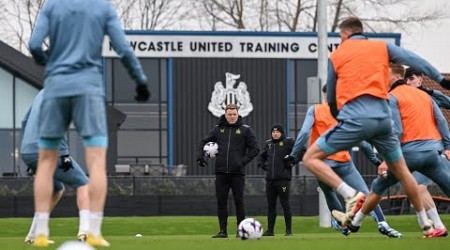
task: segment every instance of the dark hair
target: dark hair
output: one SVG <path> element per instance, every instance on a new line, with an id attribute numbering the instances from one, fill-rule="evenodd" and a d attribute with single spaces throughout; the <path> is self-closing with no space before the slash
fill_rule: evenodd
<path id="1" fill-rule="evenodd" d="M 327 93 L 327 89 L 326 85 L 327 87 L 326 83 L 322 88 L 322 92 L 325 93 Z"/>
<path id="2" fill-rule="evenodd" d="M 421 77 L 423 77 L 423 73 L 410 67 L 411 68 L 406 69 L 404 77 L 406 79 L 412 77 L 414 75 Z"/>
<path id="3" fill-rule="evenodd" d="M 405 75 L 405 70 L 403 66 L 404 65 L 394 63 L 390 63 L 390 65 L 389 66 L 392 72 L 392 73 L 397 74 L 399 74 L 403 79 Z"/>
<path id="4" fill-rule="evenodd" d="M 226 105 L 225 109 L 225 113 L 226 111 L 231 109 L 232 110 L 234 109 L 238 111 L 239 110 L 239 106 L 238 106 L 235 104 L 230 104 Z"/>
<path id="5" fill-rule="evenodd" d="M 352 34 L 359 33 L 363 33 L 363 25 L 360 19 L 356 17 L 350 17 L 341 22 L 340 26 L 339 24 L 339 29 L 347 30 L 351 31 Z"/>

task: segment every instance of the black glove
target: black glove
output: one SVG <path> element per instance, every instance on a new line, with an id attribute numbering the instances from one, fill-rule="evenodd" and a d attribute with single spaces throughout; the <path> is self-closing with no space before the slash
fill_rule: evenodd
<path id="1" fill-rule="evenodd" d="M 197 160 L 198 165 L 201 167 L 205 167 L 209 164 L 204 160 L 206 159 L 201 158 Z"/>
<path id="2" fill-rule="evenodd" d="M 148 89 L 146 84 L 137 84 L 136 89 L 135 87 L 136 93 L 135 100 L 139 102 L 144 102 L 149 100 L 151 94 L 150 93 Z"/>
<path id="3" fill-rule="evenodd" d="M 430 97 L 433 93 L 433 89 L 428 89 L 422 86 L 419 86 L 418 88 L 423 91 L 430 95 Z"/>
<path id="4" fill-rule="evenodd" d="M 376 163 L 375 164 L 377 167 L 381 165 L 382 163 L 382 161 L 378 159 Z"/>
<path id="5" fill-rule="evenodd" d="M 444 78 L 440 83 L 441 86 L 446 89 L 450 89 L 450 80 Z"/>
<path id="6" fill-rule="evenodd" d="M 283 159 L 285 166 L 286 167 L 293 167 L 295 163 L 295 159 L 294 157 L 290 155 L 286 155 Z"/>
<path id="7" fill-rule="evenodd" d="M 65 155 L 60 157 L 61 159 L 61 163 L 59 167 L 61 170 L 62 168 L 64 172 L 66 172 L 73 168 L 72 160 L 70 156 L 69 155 Z"/>

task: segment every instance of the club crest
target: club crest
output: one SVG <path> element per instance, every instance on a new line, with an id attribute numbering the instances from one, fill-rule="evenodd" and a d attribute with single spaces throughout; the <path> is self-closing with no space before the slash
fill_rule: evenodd
<path id="1" fill-rule="evenodd" d="M 238 74 L 234 74 L 227 72 L 225 74 L 226 79 L 225 86 L 220 81 L 215 83 L 208 109 L 214 116 L 219 117 L 224 114 L 225 107 L 229 104 L 236 104 L 239 108 L 239 114 L 243 117 L 248 116 L 253 109 L 253 106 L 250 100 L 250 95 L 247 89 L 247 86 L 245 82 L 239 82 L 235 88 L 236 82 L 241 76 Z"/>

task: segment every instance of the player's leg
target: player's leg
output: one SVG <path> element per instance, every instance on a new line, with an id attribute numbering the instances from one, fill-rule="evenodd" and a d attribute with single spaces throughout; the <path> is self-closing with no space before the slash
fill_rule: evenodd
<path id="1" fill-rule="evenodd" d="M 85 241 L 89 230 L 90 217 L 89 204 L 89 188 L 88 184 L 89 180 L 85 173 L 77 162 L 69 156 L 64 157 L 69 159 L 69 162 L 66 161 L 64 164 L 70 164 L 70 166 L 65 165 L 64 168 L 61 162 L 61 157 L 59 162 L 59 166 L 55 172 L 55 180 L 62 182 L 76 190 L 77 194 L 77 204 L 79 212 L 79 227 L 77 237 L 79 241 Z"/>
<path id="2" fill-rule="evenodd" d="M 280 184 L 278 188 L 277 188 L 280 200 L 281 205 L 283 209 L 285 222 L 285 236 L 292 236 L 292 215 L 291 211 L 289 197 L 290 199 L 290 181 L 288 180 L 280 180 L 279 183 Z"/>
<path id="3" fill-rule="evenodd" d="M 48 225 L 49 219 L 49 214 L 51 210 L 51 199 L 53 192 L 53 178 L 57 163 L 57 159 L 59 154 L 60 144 L 66 130 L 69 125 L 71 118 L 67 113 L 72 109 L 66 98 L 51 98 L 43 100 L 40 111 L 39 124 L 40 139 L 38 143 L 39 145 L 39 157 L 37 171 L 34 183 L 35 209 L 37 218 L 36 225 L 36 233 L 37 237 L 34 243 L 37 246 L 48 246 L 48 239 L 49 229 Z"/>
<path id="4" fill-rule="evenodd" d="M 335 170 L 341 178 L 353 188 L 362 192 L 367 195 L 369 192 L 369 190 L 366 183 L 359 172 L 356 168 L 352 161 L 349 162 L 339 168 L 335 168 Z M 396 238 L 401 238 L 404 236 L 396 230 L 390 227 L 386 221 L 383 212 L 378 204 L 374 209 L 374 210 L 369 212 L 371 217 L 375 220 L 378 226 L 379 232 L 389 237 Z M 356 231 L 358 230 L 356 226 L 348 228 L 351 230 Z"/>
<path id="5" fill-rule="evenodd" d="M 228 216 L 227 203 L 228 199 L 229 191 L 231 187 L 230 176 L 227 174 L 216 174 L 215 183 L 215 188 L 217 203 L 217 212 L 219 223 L 220 232 L 213 236 L 213 238 L 227 238 L 227 222 Z"/>
<path id="6" fill-rule="evenodd" d="M 326 133 L 320 136 L 318 140 L 308 149 L 304 156 L 303 161 L 308 170 L 313 173 L 316 177 L 327 185 L 336 190 L 344 199 L 346 203 L 346 213 L 352 216 L 359 210 L 366 196 L 361 192 L 351 187 L 338 176 L 323 160 L 326 156 L 333 154 L 340 151 L 347 150 L 358 143 L 362 140 L 367 139 L 366 130 L 371 127 L 364 127 L 360 121 L 355 119 L 341 121 L 340 123 Z"/>
<path id="7" fill-rule="evenodd" d="M 268 212 L 267 217 L 268 225 L 267 229 L 263 234 L 263 236 L 274 236 L 274 228 L 276 217 L 276 192 L 273 180 L 266 180 L 266 195 L 268 208 Z"/>
<path id="8" fill-rule="evenodd" d="M 238 225 L 239 225 L 241 221 L 245 219 L 245 202 L 244 198 L 245 184 L 245 176 L 243 175 L 238 175 L 232 174 L 231 177 L 232 178 L 231 183 L 231 188 L 235 205 L 236 213 L 236 232 L 237 232 Z M 240 236 L 236 233 L 236 238 Z"/>
<path id="9" fill-rule="evenodd" d="M 92 95 L 83 95 L 71 98 L 73 109 L 72 113 L 74 124 L 78 132 L 83 139 L 83 144 L 85 148 L 85 152 L 86 162 L 89 173 L 90 183 L 89 187 L 90 225 L 87 242 L 93 246 L 109 246 L 109 243 L 103 239 L 101 227 L 102 226 L 104 206 L 107 192 L 106 159 L 106 155 L 108 143 L 105 102 L 104 97 Z"/>

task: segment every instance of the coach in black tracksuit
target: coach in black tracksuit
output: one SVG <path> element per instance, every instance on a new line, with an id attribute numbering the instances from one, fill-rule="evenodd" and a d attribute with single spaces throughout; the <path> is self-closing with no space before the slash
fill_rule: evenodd
<path id="1" fill-rule="evenodd" d="M 266 141 L 264 148 L 258 159 L 258 167 L 262 168 L 266 173 L 266 192 L 268 207 L 268 228 L 266 232 L 264 232 L 263 236 L 274 236 L 274 229 L 276 218 L 276 212 L 277 198 L 279 197 L 281 205 L 284 211 L 284 216 L 286 228 L 286 236 L 292 236 L 292 232 L 291 228 L 292 222 L 292 216 L 290 208 L 289 199 L 290 185 L 292 174 L 292 166 L 300 160 L 300 156 L 296 158 L 294 162 L 290 163 L 284 161 L 284 157 L 290 154 L 295 142 L 294 139 L 285 136 L 284 127 L 279 124 L 275 124 L 271 130 L 272 138 Z"/>
<path id="2" fill-rule="evenodd" d="M 236 210 L 237 226 L 245 217 L 244 191 L 245 185 L 245 166 L 254 158 L 259 155 L 259 150 L 256 137 L 250 126 L 243 124 L 242 118 L 238 113 L 238 108 L 235 104 L 226 105 L 225 114 L 220 117 L 218 123 L 209 133 L 206 137 L 202 139 L 198 146 L 197 155 L 197 161 L 199 165 L 203 167 L 207 165 L 203 153 L 203 146 L 208 142 L 216 142 L 218 145 L 218 152 L 215 163 L 215 173 L 216 177 L 215 182 L 218 215 L 220 230 L 213 238 L 227 238 L 227 220 L 228 216 L 227 203 L 229 191 L 232 190 Z"/>

